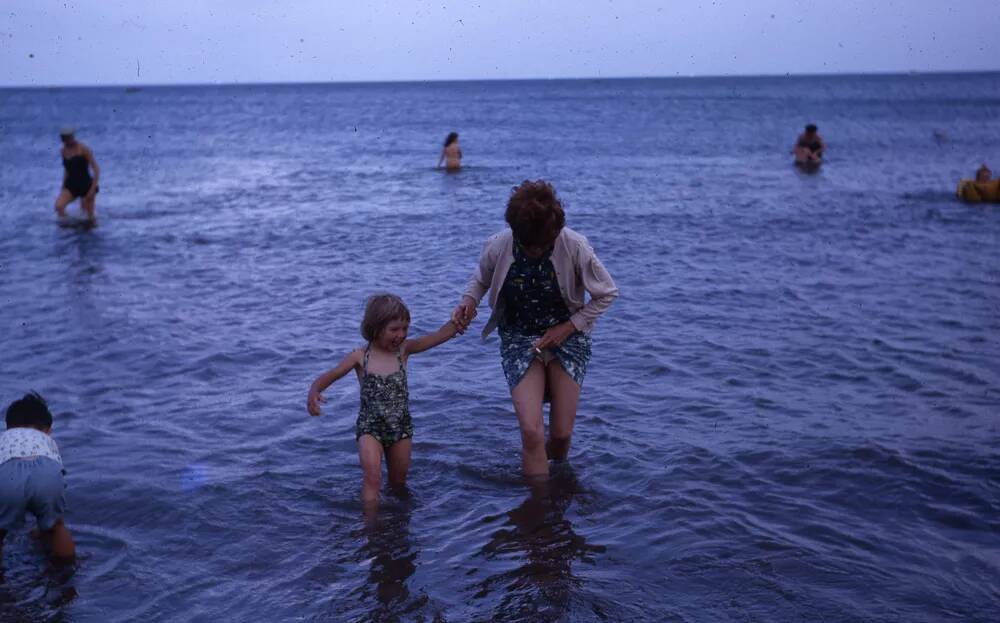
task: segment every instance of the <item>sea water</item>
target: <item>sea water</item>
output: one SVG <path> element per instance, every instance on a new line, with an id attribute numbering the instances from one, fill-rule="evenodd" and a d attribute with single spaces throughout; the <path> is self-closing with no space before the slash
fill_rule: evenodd
<path id="1" fill-rule="evenodd" d="M 963 205 L 952 196 L 957 182 L 985 161 L 1000 171 L 1000 74 L 618 80 L 0 90 L 0 397 L 4 405 L 32 388 L 49 399 L 67 472 L 68 523 L 78 541 L 79 561 L 69 569 L 49 566 L 24 531 L 8 536 L 0 569 L 0 620 L 7 621 L 994 621 L 1000 595 L 1000 205 Z M 511 186 L 537 177 L 552 181 L 564 202 L 568 225 L 586 236 L 620 287 L 620 297 L 597 325 L 569 462 L 556 468 L 547 487 L 531 492 L 520 479 L 519 436 L 494 337 L 478 339 L 487 309 L 468 334 L 409 360 L 411 405 L 416 430 L 408 494 L 386 496 L 376 519 L 363 517 L 354 428 L 359 392 L 351 376 L 330 387 L 322 418 L 308 417 L 304 404 L 310 381 L 362 342 L 358 329 L 366 295 L 387 289 L 404 297 L 412 312 L 412 336 L 437 329 L 457 302 L 487 236 L 500 230 Z M 101 167 L 96 230 L 57 228 L 52 206 L 61 181 L 58 129 L 71 123 Z M 798 132 L 813 121 L 828 145 L 826 163 L 815 176 L 794 170 L 790 151 Z M 433 169 L 449 131 L 459 131 L 466 167 L 456 175 Z"/>

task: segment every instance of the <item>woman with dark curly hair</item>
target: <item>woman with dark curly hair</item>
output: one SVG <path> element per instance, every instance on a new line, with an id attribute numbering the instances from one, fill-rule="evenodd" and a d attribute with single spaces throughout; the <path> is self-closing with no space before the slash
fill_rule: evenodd
<path id="1" fill-rule="evenodd" d="M 548 475 L 548 459 L 563 460 L 568 454 L 580 391 L 591 353 L 591 331 L 597 318 L 609 307 L 618 294 L 617 287 L 585 237 L 566 227 L 563 208 L 551 184 L 540 181 L 526 181 L 513 189 L 505 214 L 509 228 L 487 239 L 479 263 L 452 318 L 463 332 L 476 314 L 477 305 L 488 291 L 492 314 L 483 331 L 483 339 L 499 327 L 502 365 L 518 420 L 522 443 L 522 468 L 527 477 Z M 551 401 L 548 443 L 545 436 L 542 405 Z"/>

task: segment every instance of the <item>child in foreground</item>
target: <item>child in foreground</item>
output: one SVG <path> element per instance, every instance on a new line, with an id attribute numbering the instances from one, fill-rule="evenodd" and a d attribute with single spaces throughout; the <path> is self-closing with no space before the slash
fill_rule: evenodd
<path id="1" fill-rule="evenodd" d="M 51 437 L 52 417 L 44 398 L 33 392 L 10 404 L 6 412 L 6 431 L 0 435 L 0 550 L 7 531 L 22 527 L 26 513 L 30 512 L 36 517 L 38 529 L 44 543 L 50 547 L 54 557 L 67 559 L 75 556 L 75 544 L 64 522 L 65 507 L 63 465 L 57 445 Z"/>
<path id="2" fill-rule="evenodd" d="M 356 372 L 360 385 L 361 398 L 356 430 L 360 461 L 363 472 L 362 501 L 367 510 L 376 506 L 381 485 L 381 460 L 385 454 L 389 481 L 394 488 L 405 485 L 411 454 L 413 428 L 408 405 L 409 400 L 406 366 L 409 356 L 426 351 L 454 337 L 458 331 L 454 322 L 448 321 L 434 332 L 414 339 L 407 339 L 410 317 L 408 309 L 399 297 L 389 294 L 377 294 L 368 299 L 360 331 L 368 345 L 350 352 L 335 368 L 319 376 L 309 388 L 307 410 L 313 416 L 320 416 L 320 403 L 325 402 L 321 392 L 352 370 Z"/>

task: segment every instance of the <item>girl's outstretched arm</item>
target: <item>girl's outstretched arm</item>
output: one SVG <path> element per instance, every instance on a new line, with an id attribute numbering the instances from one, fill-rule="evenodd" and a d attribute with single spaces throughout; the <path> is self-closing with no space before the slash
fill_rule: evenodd
<path id="1" fill-rule="evenodd" d="M 307 409 L 311 416 L 320 416 L 320 404 L 326 401 L 321 393 L 330 385 L 344 376 L 353 369 L 356 369 L 360 364 L 363 353 L 363 349 L 358 349 L 348 354 L 336 367 L 320 375 L 312 384 L 309 390 L 307 402 Z"/>
<path id="2" fill-rule="evenodd" d="M 435 347 L 454 337 L 458 332 L 458 328 L 454 321 L 450 320 L 441 326 L 438 330 L 411 340 L 405 340 L 403 347 L 403 351 L 407 356 L 425 351 Z"/>

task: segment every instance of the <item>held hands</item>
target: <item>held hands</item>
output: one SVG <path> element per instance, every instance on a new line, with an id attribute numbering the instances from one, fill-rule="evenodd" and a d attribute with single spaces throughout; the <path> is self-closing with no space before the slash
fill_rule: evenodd
<path id="1" fill-rule="evenodd" d="M 455 324 L 459 334 L 463 334 L 468 328 L 472 320 L 476 317 L 477 313 L 476 305 L 468 298 L 463 297 L 462 301 L 455 308 L 452 313 L 451 319 Z"/>
<path id="2" fill-rule="evenodd" d="M 310 390 L 307 403 L 307 410 L 311 416 L 318 416 L 321 414 L 320 409 L 320 404 L 326 402 L 326 400 L 321 393 L 314 390 Z"/>
<path id="3" fill-rule="evenodd" d="M 561 345 L 576 329 L 571 321 L 567 321 L 549 328 L 541 338 L 534 342 L 534 347 L 538 350 L 557 347 Z"/>

